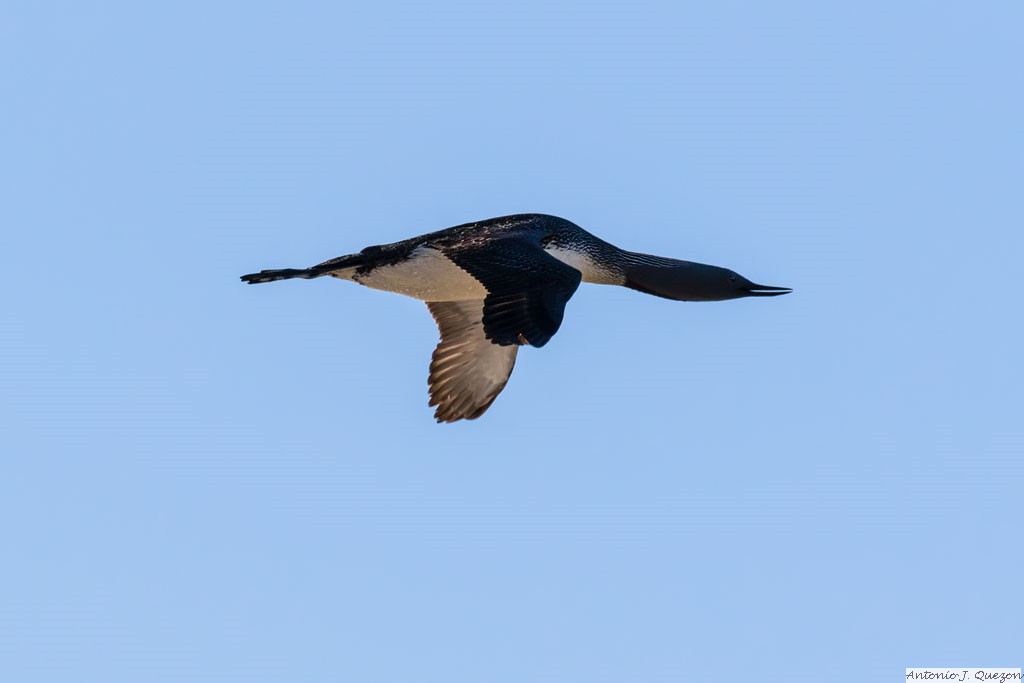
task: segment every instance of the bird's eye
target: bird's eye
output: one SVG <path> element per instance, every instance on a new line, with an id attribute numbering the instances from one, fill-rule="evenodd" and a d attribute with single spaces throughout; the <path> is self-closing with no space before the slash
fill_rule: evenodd
<path id="1" fill-rule="evenodd" d="M 736 275 L 731 275 L 729 276 L 729 280 L 731 283 L 735 283 L 737 279 Z"/>

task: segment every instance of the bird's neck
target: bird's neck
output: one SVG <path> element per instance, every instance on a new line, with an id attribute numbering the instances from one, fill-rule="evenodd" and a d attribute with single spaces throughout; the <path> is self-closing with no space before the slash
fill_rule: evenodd
<path id="1" fill-rule="evenodd" d="M 634 252 L 625 252 L 621 260 L 624 280 L 623 285 L 648 294 L 671 299 L 699 300 L 699 290 L 701 286 L 701 274 L 702 264 L 664 257 Z"/>

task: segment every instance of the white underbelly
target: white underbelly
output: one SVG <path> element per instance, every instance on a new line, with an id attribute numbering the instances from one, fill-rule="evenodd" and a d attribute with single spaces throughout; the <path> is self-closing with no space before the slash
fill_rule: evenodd
<path id="1" fill-rule="evenodd" d="M 401 294 L 424 301 L 448 301 L 483 300 L 488 292 L 478 281 L 437 250 L 421 246 L 412 253 L 410 258 L 398 264 L 378 267 L 363 275 L 354 275 L 353 280 L 367 287 Z"/>

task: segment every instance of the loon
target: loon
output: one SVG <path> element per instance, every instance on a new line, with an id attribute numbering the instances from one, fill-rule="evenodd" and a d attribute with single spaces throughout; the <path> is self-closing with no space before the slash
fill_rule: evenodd
<path id="1" fill-rule="evenodd" d="M 544 214 L 517 214 L 460 225 L 390 244 L 368 247 L 355 254 L 341 256 L 304 269 L 274 269 L 241 276 L 242 281 L 252 284 L 295 278 L 309 279 L 328 276 L 423 300 L 439 328 L 440 340 L 432 355 L 428 382 L 431 408 L 437 406 L 434 416 L 439 424 L 478 418 L 490 407 L 509 380 L 520 345 L 543 347 L 559 329 L 566 304 L 581 282 L 620 285 L 660 297 L 683 301 L 718 301 L 754 296 L 775 296 L 792 292 L 789 288 L 758 285 L 726 268 L 627 251 L 601 240 L 566 219 Z"/>

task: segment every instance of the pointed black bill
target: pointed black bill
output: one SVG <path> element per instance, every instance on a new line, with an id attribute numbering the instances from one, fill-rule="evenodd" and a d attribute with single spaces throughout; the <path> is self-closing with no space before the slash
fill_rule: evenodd
<path id="1" fill-rule="evenodd" d="M 790 293 L 793 291 L 791 288 L 766 286 L 754 284 L 746 289 L 748 296 L 776 296 Z"/>

